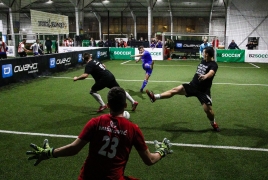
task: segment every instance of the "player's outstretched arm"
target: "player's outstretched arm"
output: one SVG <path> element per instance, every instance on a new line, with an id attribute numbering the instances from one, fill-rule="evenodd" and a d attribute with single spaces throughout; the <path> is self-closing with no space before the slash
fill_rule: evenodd
<path id="1" fill-rule="evenodd" d="M 88 77 L 88 74 L 85 73 L 83 74 L 78 77 L 74 77 L 73 80 L 73 81 L 82 80 L 83 80 Z"/>
<path id="2" fill-rule="evenodd" d="M 173 151 L 170 149 L 172 145 L 168 139 L 166 138 L 165 137 L 161 143 L 160 143 L 156 140 L 154 141 L 155 149 L 155 153 L 151 153 L 148 148 L 146 151 L 138 151 L 139 154 L 145 164 L 149 166 L 154 164 L 159 161 L 163 156 L 164 158 L 167 154 L 171 154 Z"/>

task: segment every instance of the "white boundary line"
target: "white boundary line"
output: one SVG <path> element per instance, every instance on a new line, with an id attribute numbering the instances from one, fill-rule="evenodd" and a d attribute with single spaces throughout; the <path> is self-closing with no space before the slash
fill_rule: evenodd
<path id="1" fill-rule="evenodd" d="M 252 63 L 248 63 L 257 68 L 261 68 L 260 67 Z"/>
<path id="2" fill-rule="evenodd" d="M 211 145 L 193 144 L 176 143 L 172 143 L 172 146 L 188 147 L 203 148 L 223 149 L 234 150 L 238 150 L 255 151 L 268 152 L 268 149 L 262 148 L 254 148 L 246 147 L 228 146 L 219 146 Z M 40 133 L 20 132 L 16 131 L 12 131 L 0 130 L 0 133 L 12 134 L 23 135 L 39 136 L 52 137 L 66 138 L 70 138 L 74 139 L 78 137 L 79 136 L 67 135 L 50 134 Z M 152 141 L 144 141 L 148 144 L 154 144 L 154 142 Z"/>
<path id="3" fill-rule="evenodd" d="M 230 68 L 241 69 L 245 69 L 243 68 L 248 69 L 252 69 L 261 68 L 257 66 L 253 67 L 241 67 L 225 66 L 219 66 L 219 68 Z M 153 65 L 156 66 L 160 66 L 175 67 L 196 67 L 196 65 Z M 121 65 L 134 66 L 141 66 L 141 64 L 125 64 L 129 62 L 130 61 L 126 61 L 128 62 L 120 63 Z"/>
<path id="4" fill-rule="evenodd" d="M 261 86 L 268 87 L 268 84 L 246 84 L 230 83 L 213 83 L 213 85 L 226 85 L 243 86 Z M 156 83 L 188 83 L 190 82 L 178 81 L 158 81 L 150 80 L 150 84 L 151 82 Z M 72 79 L 74 78 L 68 77 L 62 77 L 46 76 L 40 76 L 42 77 L 46 77 L 58 79 Z M 144 80 L 130 80 L 120 79 L 116 79 L 117 81 L 132 82 L 140 82 Z M 95 80 L 92 78 L 86 78 L 86 80 Z"/>

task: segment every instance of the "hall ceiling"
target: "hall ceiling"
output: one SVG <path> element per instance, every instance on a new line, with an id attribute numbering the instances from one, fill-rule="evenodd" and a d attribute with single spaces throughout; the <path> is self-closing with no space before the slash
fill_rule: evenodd
<path id="1" fill-rule="evenodd" d="M 46 3 L 50 0 L 0 0 L 3 4 L 0 3 L 0 13 L 8 13 L 10 6 L 14 13 L 22 13 L 28 15 L 30 14 L 30 9 L 46 12 L 64 15 L 71 17 L 75 17 L 75 7 L 78 7 L 79 11 L 83 12 L 85 17 L 95 17 L 95 13 L 101 17 L 107 17 L 109 12 L 109 17 L 119 17 L 123 16 L 128 17 L 132 17 L 131 11 L 136 17 L 147 17 L 148 13 L 148 9 L 149 3 L 151 3 L 152 11 L 152 15 L 155 17 L 163 17 L 167 16 L 180 17 L 209 17 L 212 15 L 213 18 L 225 18 L 225 3 L 223 2 L 228 2 L 230 0 L 150 0 L 91 0 L 51 0 L 53 3 Z"/>

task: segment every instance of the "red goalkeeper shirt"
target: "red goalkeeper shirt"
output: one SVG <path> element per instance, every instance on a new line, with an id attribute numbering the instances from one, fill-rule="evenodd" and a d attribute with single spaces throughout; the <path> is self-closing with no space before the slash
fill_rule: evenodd
<path id="1" fill-rule="evenodd" d="M 82 131 L 79 136 L 80 139 L 87 141 L 89 141 L 89 151 L 88 156 L 82 168 L 80 173 L 79 180 L 93 179 L 109 180 L 107 179 L 119 180 L 123 180 L 125 167 L 129 157 L 133 145 L 137 151 L 144 151 L 148 148 L 146 144 L 142 133 L 138 126 L 123 117 L 113 117 L 109 114 L 105 114 L 98 117 L 91 119 L 84 127 Z"/>

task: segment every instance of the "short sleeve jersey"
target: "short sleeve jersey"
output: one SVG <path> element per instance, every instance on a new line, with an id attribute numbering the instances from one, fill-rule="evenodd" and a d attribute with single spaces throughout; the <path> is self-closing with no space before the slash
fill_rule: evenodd
<path id="1" fill-rule="evenodd" d="M 198 89 L 203 92 L 209 91 L 212 85 L 212 82 L 214 78 L 217 71 L 218 67 L 217 63 L 214 61 L 210 61 L 206 62 L 205 60 L 202 60 L 200 64 L 198 66 L 195 74 L 191 82 L 189 83 Z M 211 78 L 206 79 L 203 81 L 199 81 L 198 79 L 199 75 L 203 75 L 207 74 L 210 70 L 213 70 L 215 73 L 213 77 Z"/>
<path id="2" fill-rule="evenodd" d="M 95 81 L 97 81 L 105 77 L 109 77 L 114 75 L 108 70 L 104 67 L 102 63 L 96 60 L 92 60 L 90 61 L 86 64 L 86 65 L 84 73 L 89 74 L 91 74 Z"/>
<path id="3" fill-rule="evenodd" d="M 82 168 L 80 173 L 79 180 L 88 179 L 109 179 L 124 180 L 124 170 L 130 154 L 133 145 L 137 151 L 144 151 L 148 148 L 143 137 L 142 133 L 137 125 L 131 122 L 123 117 L 114 117 L 109 114 L 105 114 L 98 117 L 91 119 L 84 127 L 82 131 L 78 137 L 83 140 L 88 141 L 90 146 L 88 156 Z"/>
<path id="4" fill-rule="evenodd" d="M 150 52 L 145 50 L 143 53 L 142 57 L 141 58 L 144 65 L 146 63 L 151 64 L 152 62 L 152 58 Z"/>

